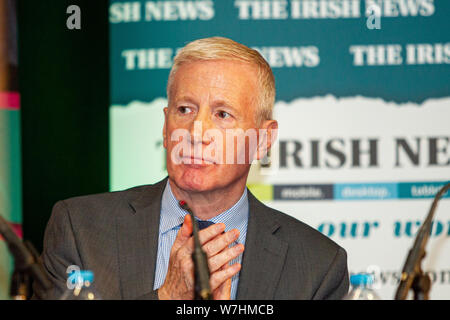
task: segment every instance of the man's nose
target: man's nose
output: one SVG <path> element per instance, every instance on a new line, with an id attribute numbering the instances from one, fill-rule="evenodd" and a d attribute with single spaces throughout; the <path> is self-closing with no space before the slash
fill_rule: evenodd
<path id="1" fill-rule="evenodd" d="M 204 144 L 208 144 L 210 139 L 207 138 L 208 135 L 206 134 L 208 130 L 213 128 L 213 125 L 208 108 L 200 108 L 200 110 L 196 116 L 193 123 L 192 122 L 190 127 L 191 143 L 198 144 L 202 143 Z"/>

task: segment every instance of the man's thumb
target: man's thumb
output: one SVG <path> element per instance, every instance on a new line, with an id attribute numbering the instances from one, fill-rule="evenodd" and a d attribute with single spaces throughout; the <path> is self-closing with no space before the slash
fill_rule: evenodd
<path id="1" fill-rule="evenodd" d="M 172 248 L 173 250 L 177 250 L 189 239 L 192 234 L 193 229 L 191 217 L 188 213 L 184 219 L 183 223 L 179 231 L 178 232 Z"/>
<path id="2" fill-rule="evenodd" d="M 184 219 L 183 225 L 182 226 L 180 230 L 181 234 L 184 237 L 182 238 L 188 239 L 192 234 L 193 230 L 193 226 L 192 219 L 190 214 L 187 214 Z"/>

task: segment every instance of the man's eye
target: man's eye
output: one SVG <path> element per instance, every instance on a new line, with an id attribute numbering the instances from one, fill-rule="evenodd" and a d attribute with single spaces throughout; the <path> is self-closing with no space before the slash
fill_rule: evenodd
<path id="1" fill-rule="evenodd" d="M 230 118 L 232 116 L 227 112 L 223 111 L 219 111 L 217 114 L 219 118 L 224 119 Z"/>
<path id="2" fill-rule="evenodd" d="M 182 106 L 178 108 L 179 112 L 183 114 L 187 114 L 191 112 L 192 111 L 191 108 L 183 106 Z"/>

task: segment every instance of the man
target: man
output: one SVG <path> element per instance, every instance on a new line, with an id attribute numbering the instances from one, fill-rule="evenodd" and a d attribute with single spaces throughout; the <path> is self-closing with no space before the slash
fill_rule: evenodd
<path id="1" fill-rule="evenodd" d="M 270 67 L 258 52 L 229 39 L 214 37 L 191 42 L 180 51 L 175 58 L 167 85 L 168 106 L 164 109 L 165 119 L 163 134 L 167 157 L 168 178 L 154 185 L 142 186 L 123 191 L 69 199 L 56 204 L 47 227 L 44 242 L 43 263 L 55 287 L 46 297 L 56 298 L 66 289 L 67 267 L 73 265 L 94 271 L 95 277 L 94 284 L 104 299 L 194 299 L 192 222 L 190 216 L 177 205 L 180 200 L 186 201 L 202 224 L 214 223 L 199 232 L 200 243 L 207 256 L 210 273 L 210 284 L 214 299 L 341 299 L 348 290 L 348 275 L 345 251 L 316 230 L 289 216 L 267 207 L 256 199 L 245 187 L 252 160 L 264 158 L 276 135 L 278 124 L 272 117 L 275 94 L 274 78 Z M 43 298 L 43 292 L 36 287 L 36 296 Z"/>

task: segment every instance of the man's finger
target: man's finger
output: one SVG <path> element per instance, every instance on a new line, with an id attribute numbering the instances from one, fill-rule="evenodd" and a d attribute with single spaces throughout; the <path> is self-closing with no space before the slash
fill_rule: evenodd
<path id="1" fill-rule="evenodd" d="M 221 223 L 217 223 L 215 224 L 210 226 L 204 229 L 199 231 L 199 236 L 200 244 L 203 245 L 212 239 L 219 235 L 223 233 L 225 229 L 225 224 Z"/>
<path id="2" fill-rule="evenodd" d="M 210 272 L 214 272 L 225 265 L 226 265 L 234 259 L 238 257 L 244 250 L 244 245 L 242 244 L 238 244 L 230 248 L 227 248 L 219 253 L 209 258 L 208 261 Z"/>
<path id="3" fill-rule="evenodd" d="M 228 267 L 215 272 L 211 274 L 210 281 L 210 286 L 212 291 L 216 290 L 222 283 L 231 278 L 240 271 L 241 267 L 241 263 L 236 263 Z"/>
<path id="4" fill-rule="evenodd" d="M 173 252 L 175 252 L 187 242 L 190 238 L 192 234 L 193 229 L 191 215 L 187 214 L 184 219 L 184 221 L 179 231 L 178 232 L 175 240 L 171 250 Z"/>
<path id="5" fill-rule="evenodd" d="M 204 229 L 199 231 L 198 236 L 199 234 L 199 240 L 201 245 L 208 242 L 224 232 L 226 226 L 222 223 L 218 223 L 213 225 L 212 225 L 207 228 Z M 185 253 L 190 255 L 193 251 L 194 245 L 194 240 L 191 236 L 188 240 L 183 243 L 183 248 L 186 252 Z"/>
<path id="6" fill-rule="evenodd" d="M 228 279 L 224 282 L 213 292 L 213 296 L 214 300 L 230 300 L 231 298 L 231 286 L 232 280 L 230 279 L 232 278 Z M 223 269 L 225 269 L 230 266 L 228 265 Z"/>
<path id="7" fill-rule="evenodd" d="M 207 255 L 209 257 L 213 256 L 220 252 L 226 248 L 236 240 L 239 236 L 239 230 L 235 229 L 233 229 L 219 236 L 203 245 L 203 249 Z"/>

